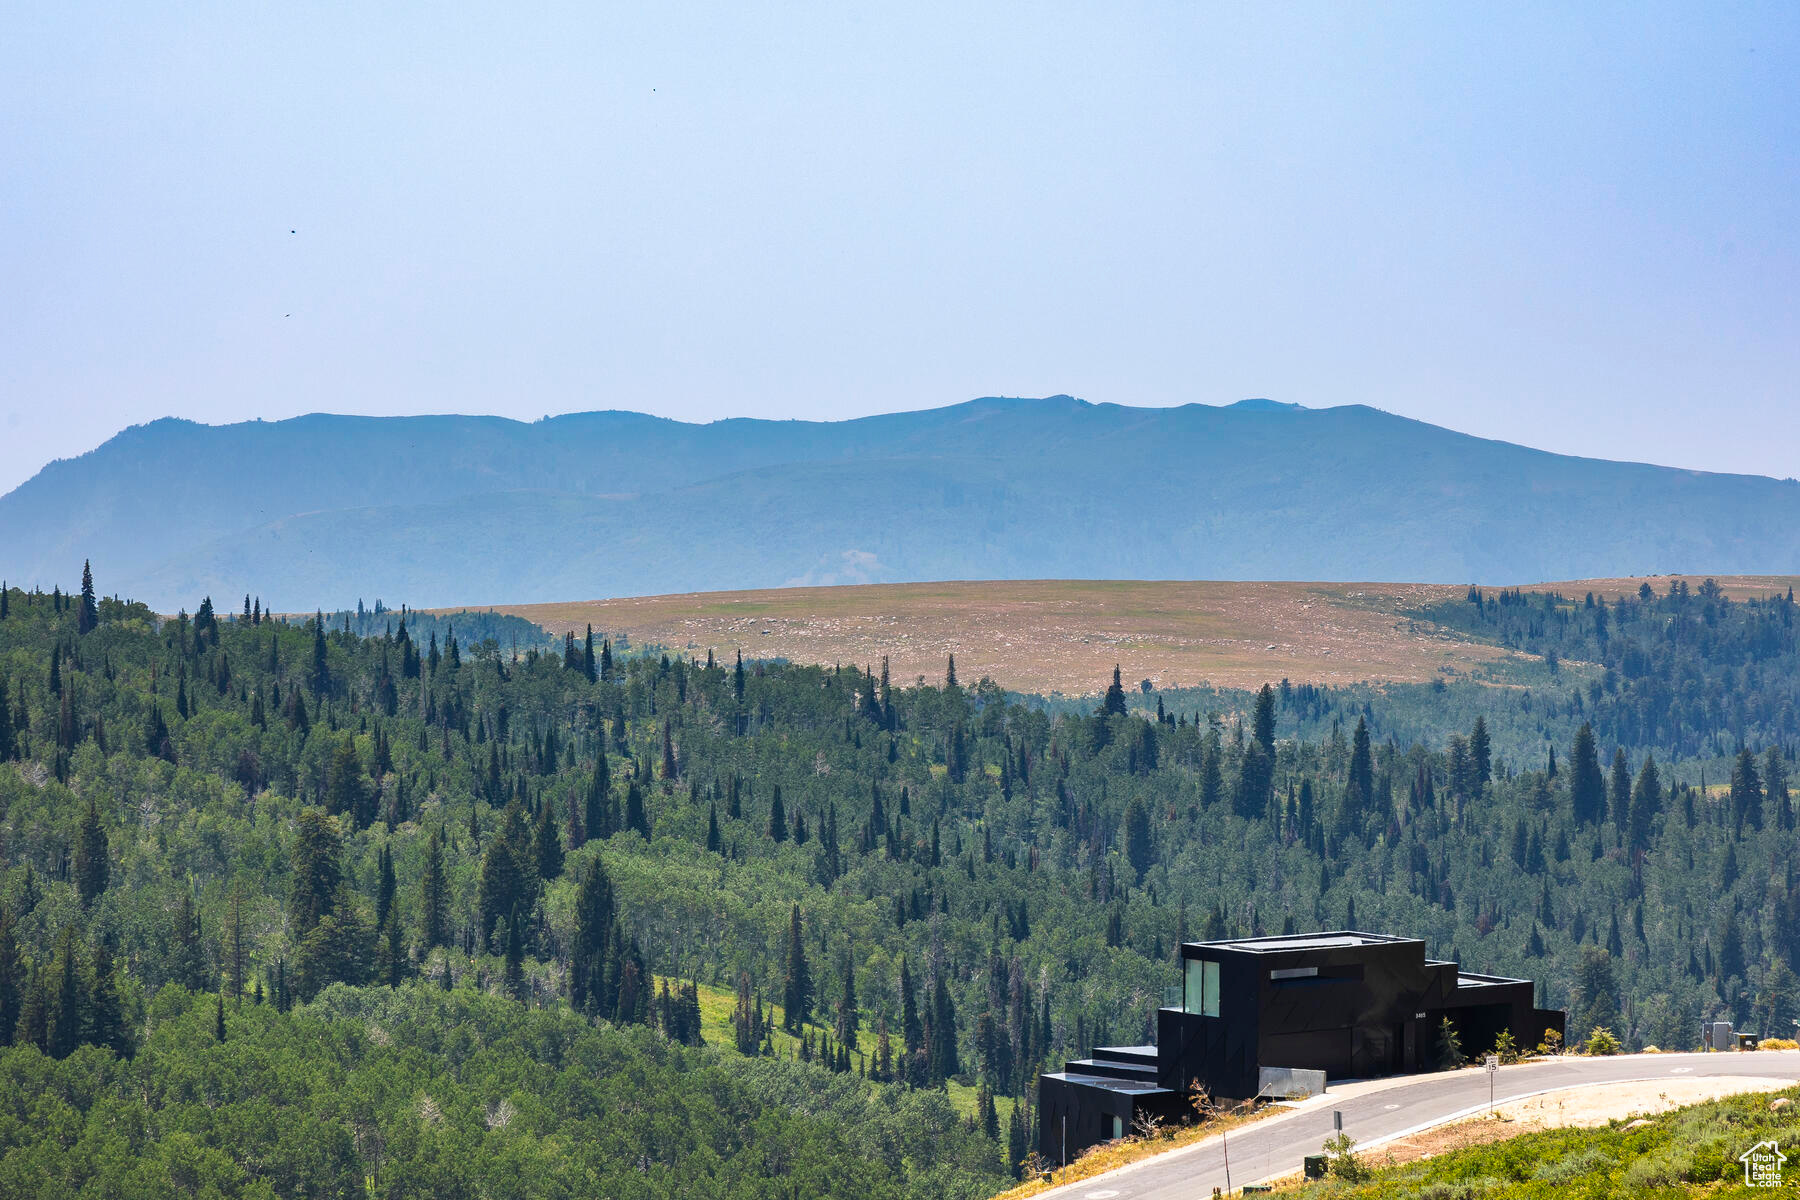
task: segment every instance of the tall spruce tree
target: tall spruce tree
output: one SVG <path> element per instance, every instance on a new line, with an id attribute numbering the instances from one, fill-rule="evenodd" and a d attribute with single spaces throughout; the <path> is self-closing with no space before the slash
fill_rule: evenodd
<path id="1" fill-rule="evenodd" d="M 90 797 L 77 836 L 75 879 L 79 896 L 84 906 L 89 906 L 107 889 L 110 873 L 108 838 L 100 819 L 94 799 Z"/>
<path id="2" fill-rule="evenodd" d="M 1469 736 L 1469 750 L 1475 768 L 1478 787 L 1484 787 L 1492 781 L 1492 756 L 1491 741 L 1484 715 L 1477 715 Z"/>
<path id="3" fill-rule="evenodd" d="M 1120 666 L 1115 664 L 1112 680 L 1104 695 L 1101 710 L 1101 716 L 1115 716 L 1124 715 L 1126 711 L 1126 699 L 1122 683 Z"/>
<path id="4" fill-rule="evenodd" d="M 651 825 L 648 815 L 643 791 L 635 780 L 627 786 L 626 806 L 624 825 L 627 830 L 638 833 L 648 841 L 651 837 Z"/>
<path id="5" fill-rule="evenodd" d="M 909 1056 L 923 1049 L 923 1028 L 917 1001 L 915 986 L 906 956 L 902 955 L 900 967 L 899 984 L 901 1008 L 902 1038 L 905 1049 Z"/>
<path id="6" fill-rule="evenodd" d="M 1584 722 L 1577 732 L 1570 758 L 1570 792 L 1573 815 L 1577 825 L 1596 824 L 1604 816 L 1606 800 L 1604 779 L 1598 759 L 1595 738 L 1591 724 Z"/>
<path id="7" fill-rule="evenodd" d="M 1275 751 L 1276 710 L 1274 691 L 1266 682 L 1257 694 L 1253 709 L 1252 730 L 1253 736 L 1273 762 Z"/>
<path id="8" fill-rule="evenodd" d="M 84 560 L 81 593 L 78 614 L 78 633 L 84 636 L 97 628 L 99 618 L 96 594 L 91 569 L 91 563 Z"/>
<path id="9" fill-rule="evenodd" d="M 212 974 L 207 962 L 200 920 L 195 908 L 191 890 L 185 885 L 178 885 L 169 944 L 171 954 L 166 966 L 169 979 L 195 992 L 205 990 Z"/>
<path id="10" fill-rule="evenodd" d="M 1762 830 L 1764 801 L 1762 784 L 1755 757 L 1749 748 L 1740 746 L 1730 777 L 1729 794 L 1731 813 L 1736 833 L 1740 835 L 1745 827 L 1758 831 Z"/>
<path id="11" fill-rule="evenodd" d="M 595 857 L 590 862 L 578 885 L 575 900 L 574 927 L 570 948 L 570 997 L 572 1006 L 579 1012 L 606 1014 L 608 973 L 607 957 L 617 916 L 611 883 L 599 859 Z"/>
<path id="12" fill-rule="evenodd" d="M 434 828 L 429 836 L 421 879 L 420 904 L 420 929 L 424 951 L 447 945 L 449 940 L 448 921 L 449 902 L 441 828 Z"/>
<path id="13" fill-rule="evenodd" d="M 1626 830 L 1626 841 L 1632 851 L 1642 853 L 1650 846 L 1654 821 L 1663 804 L 1663 792 L 1653 755 L 1647 755 L 1637 777 L 1632 794 L 1630 814 Z"/>
<path id="14" fill-rule="evenodd" d="M 73 925 L 62 927 L 49 973 L 53 981 L 52 1006 L 49 1017 L 47 1053 L 58 1059 L 67 1058 L 80 1044 L 87 1018 Z"/>
<path id="15" fill-rule="evenodd" d="M 124 1009 L 113 951 L 106 938 L 102 937 L 93 952 L 86 1039 L 91 1044 L 109 1049 L 119 1057 L 130 1057 L 134 1051 L 132 1031 Z"/>
<path id="16" fill-rule="evenodd" d="M 1126 857 L 1133 873 L 1133 883 L 1141 882 L 1146 871 L 1155 863 L 1156 854 L 1148 809 L 1141 797 L 1133 796 L 1126 809 L 1124 821 L 1124 836 Z"/>
<path id="17" fill-rule="evenodd" d="M 783 979 L 783 1025 L 791 1033 L 798 1034 L 802 1026 L 810 1017 L 812 1007 L 813 991 L 811 976 L 805 953 L 800 905 L 794 904 L 791 910 L 789 930 L 786 946 Z"/>
<path id="18" fill-rule="evenodd" d="M 12 911 L 4 902 L 0 902 L 0 1047 L 12 1045 L 20 1020 L 21 1006 L 26 979 L 25 965 L 21 958 Z"/>
<path id="19" fill-rule="evenodd" d="M 767 830 L 768 836 L 778 843 L 786 841 L 789 836 L 789 832 L 780 785 L 774 785 Z"/>
<path id="20" fill-rule="evenodd" d="M 1610 767 L 1608 781 L 1608 801 L 1611 821 L 1621 830 L 1627 829 L 1629 823 L 1631 788 L 1631 778 L 1628 762 L 1622 747 L 1616 748 Z"/>
<path id="21" fill-rule="evenodd" d="M 378 928 L 385 925 L 389 913 L 393 910 L 397 889 L 397 884 L 391 850 L 384 844 L 378 851 L 376 906 L 376 924 Z"/>
<path id="22" fill-rule="evenodd" d="M 302 811 L 296 820 L 288 910 L 292 936 L 297 940 L 305 937 L 331 909 L 343 877 L 340 859 L 342 847 L 341 840 L 329 817 L 318 809 L 310 808 Z"/>
<path id="23" fill-rule="evenodd" d="M 330 693 L 331 681 L 322 612 L 316 612 L 313 624 L 313 640 L 311 682 L 316 696 L 323 697 Z"/>

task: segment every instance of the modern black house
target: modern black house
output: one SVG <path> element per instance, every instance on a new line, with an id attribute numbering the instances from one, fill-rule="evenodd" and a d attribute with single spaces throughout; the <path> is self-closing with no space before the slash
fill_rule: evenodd
<path id="1" fill-rule="evenodd" d="M 1423 940 L 1347 931 L 1182 944 L 1182 1004 L 1158 1010 L 1156 1046 L 1106 1047 L 1039 1078 L 1039 1153 L 1057 1163 L 1098 1142 L 1124 1135 L 1141 1113 L 1173 1121 L 1189 1114 L 1190 1089 L 1196 1081 L 1217 1098 L 1239 1100 L 1288 1093 L 1295 1072 L 1322 1072 L 1325 1079 L 1363 1078 L 1425 1070 L 1436 1061 L 1440 1023 L 1448 1017 L 1466 1054 L 1483 1054 L 1504 1030 L 1522 1047 L 1538 1046 L 1548 1030 L 1564 1031 L 1564 1013 L 1535 1007 L 1532 981 L 1466 973 L 1456 963 L 1428 960 Z"/>

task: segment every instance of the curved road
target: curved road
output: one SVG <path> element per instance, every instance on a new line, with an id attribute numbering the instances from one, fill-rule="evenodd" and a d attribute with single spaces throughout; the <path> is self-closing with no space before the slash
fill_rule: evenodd
<path id="1" fill-rule="evenodd" d="M 1229 1153 L 1231 1186 L 1237 1187 L 1301 1170 L 1303 1156 L 1316 1153 L 1333 1130 L 1333 1109 L 1343 1112 L 1344 1128 L 1363 1150 L 1486 1108 L 1489 1102 L 1488 1072 L 1476 1069 L 1339 1085 L 1283 1114 L 1267 1117 L 1226 1135 L 1224 1148 L 1218 1136 L 1039 1194 L 1063 1200 L 1204 1200 L 1227 1183 L 1225 1154 Z M 1628 1081 L 1727 1076 L 1800 1081 L 1800 1052 L 1629 1055 L 1607 1058 L 1562 1058 L 1501 1067 L 1494 1078 L 1494 1102 L 1503 1103 L 1550 1091 Z"/>

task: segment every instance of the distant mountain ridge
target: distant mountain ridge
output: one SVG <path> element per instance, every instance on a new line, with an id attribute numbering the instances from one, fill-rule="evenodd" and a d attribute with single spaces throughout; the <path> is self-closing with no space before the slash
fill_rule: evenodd
<path id="1" fill-rule="evenodd" d="M 1309 409 L 1263 400 L 1145 410 L 1057 396 L 1039 400 L 987 398 L 947 407 L 825 423 L 736 419 L 697 425 L 623 411 L 576 413 L 529 423 L 484 416 L 370 417 L 325 415 L 212 427 L 170 418 L 127 429 L 86 455 L 54 463 L 0 500 L 0 574 L 23 585 L 69 584 L 89 557 L 106 587 L 168 609 L 255 592 L 283 608 L 338 607 L 361 598 L 437 606 L 812 584 L 984 578 L 1333 579 L 1506 582 L 1685 571 L 1779 574 L 1800 564 L 1800 486 L 1790 481 L 1571 457 L 1466 435 L 1362 406 Z"/>

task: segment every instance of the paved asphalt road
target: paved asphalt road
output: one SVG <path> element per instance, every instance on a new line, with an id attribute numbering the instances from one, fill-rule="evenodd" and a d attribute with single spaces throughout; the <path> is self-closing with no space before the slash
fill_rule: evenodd
<path id="1" fill-rule="evenodd" d="M 1366 1148 L 1488 1106 L 1490 1081 L 1485 1069 L 1395 1078 L 1390 1084 L 1352 1084 L 1340 1099 L 1331 1092 L 1287 1114 L 1267 1117 L 1228 1135 L 1223 1153 L 1219 1137 L 1040 1194 L 1060 1200 L 1202 1200 L 1227 1183 L 1225 1153 L 1229 1154 L 1231 1184 L 1236 1187 L 1300 1170 L 1303 1156 L 1317 1153 L 1333 1128 L 1333 1109 L 1343 1112 L 1344 1129 Z M 1603 1083 L 1715 1076 L 1752 1076 L 1791 1081 L 1800 1080 L 1800 1052 L 1632 1055 L 1609 1058 L 1565 1058 L 1501 1067 L 1494 1080 L 1494 1101 L 1502 1103 L 1549 1091 Z"/>

